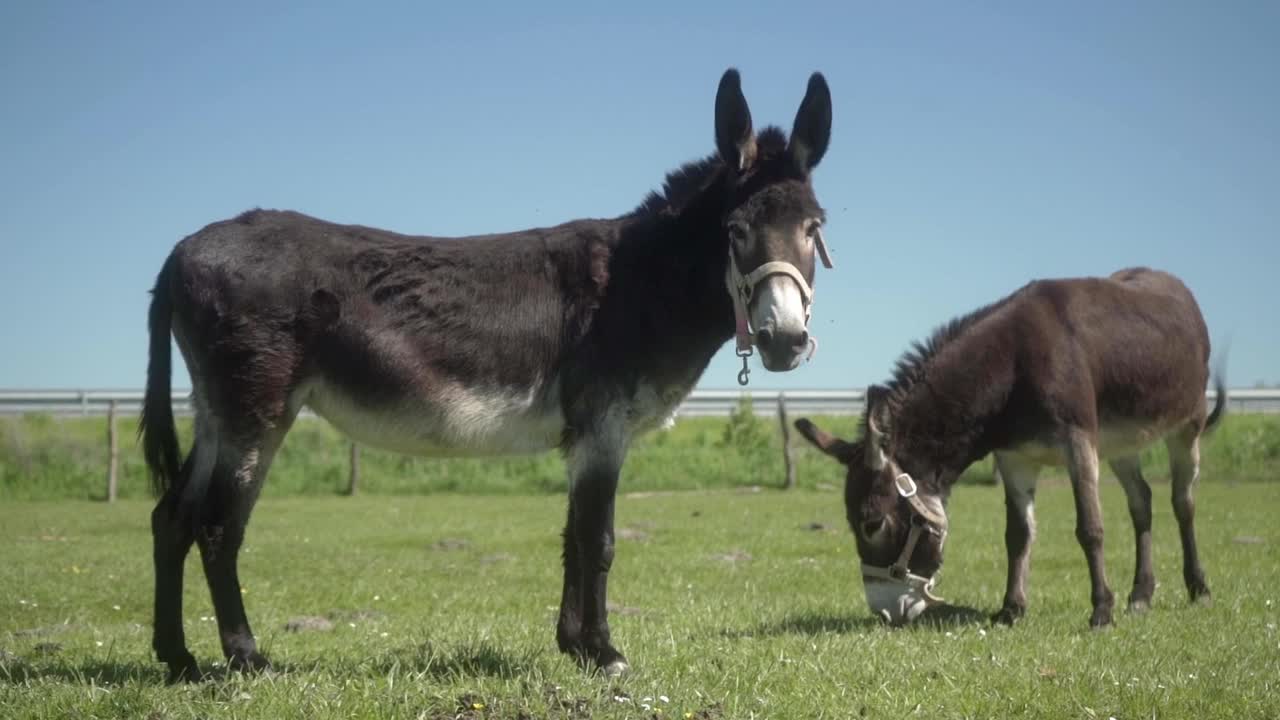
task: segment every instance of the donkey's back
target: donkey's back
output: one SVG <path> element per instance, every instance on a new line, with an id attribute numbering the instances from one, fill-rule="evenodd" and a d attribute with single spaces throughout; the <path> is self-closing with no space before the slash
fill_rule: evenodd
<path id="1" fill-rule="evenodd" d="M 1129 268 L 1103 278 L 1080 278 L 1036 281 L 1009 298 L 1014 321 L 1008 325 L 1019 347 L 1015 371 L 1035 390 L 1046 413 L 1058 419 L 1095 427 L 1101 434 L 1099 452 L 1105 457 L 1157 439 L 1186 421 L 1200 426 L 1205 418 L 1205 389 L 1209 374 L 1210 343 L 1207 328 L 1195 298 L 1183 282 L 1171 274 L 1145 268 Z"/>
<path id="2" fill-rule="evenodd" d="M 350 436 L 371 445 L 421 455 L 467 455 L 539 451 L 558 446 L 564 430 L 557 375 L 602 288 L 591 281 L 602 274 L 597 261 L 612 232 L 605 224 L 590 220 L 516 233 L 458 239 L 408 236 L 369 227 L 335 224 L 293 212 L 253 211 L 209 226 L 182 241 L 174 250 L 157 284 L 158 322 L 164 323 L 164 306 L 171 306 L 174 335 L 192 371 L 195 400 L 210 424 L 272 432 L 306 404 Z M 239 440 L 219 437 L 219 445 Z"/>

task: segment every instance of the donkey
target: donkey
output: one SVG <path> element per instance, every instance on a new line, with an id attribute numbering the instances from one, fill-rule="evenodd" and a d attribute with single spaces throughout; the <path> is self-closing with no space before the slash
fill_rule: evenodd
<path id="1" fill-rule="evenodd" d="M 993 452 L 1004 484 L 1006 507 L 1007 589 L 995 621 L 1010 624 L 1025 614 L 1030 548 L 1034 535 L 1033 503 L 1038 473 L 1043 466 L 1067 466 L 1076 505 L 1076 536 L 1084 552 L 1091 578 L 1092 627 L 1106 626 L 1112 622 L 1113 598 L 1103 567 L 1103 528 L 1098 493 L 1098 458 L 1108 459 L 1125 492 L 1136 537 L 1136 569 L 1128 607 L 1135 612 L 1149 608 L 1155 585 L 1151 555 L 1151 491 L 1140 470 L 1139 451 L 1163 437 L 1171 462 L 1173 508 L 1180 528 L 1186 586 L 1193 602 L 1210 599 L 1195 541 L 1193 488 L 1198 476 L 1199 438 L 1221 418 L 1227 395 L 1220 375 L 1213 412 L 1205 413 L 1210 345 L 1206 326 L 1192 292 L 1175 276 L 1145 268 L 1131 268 L 1104 278 L 1039 280 L 990 305 L 947 323 L 901 357 L 889 384 L 867 388 L 861 440 L 838 440 L 802 417 L 795 426 L 811 443 L 847 466 L 845 497 L 847 517 L 856 539 L 868 601 L 873 612 L 894 624 L 908 622 L 939 599 L 931 593 L 948 527 L 946 502 L 954 482 L 970 464 Z"/>
<path id="2" fill-rule="evenodd" d="M 614 219 L 584 219 L 549 228 L 465 238 L 416 237 L 355 225 L 339 225 L 292 212 L 254 210 L 208 226 L 178 242 L 158 275 L 149 312 L 150 353 L 141 436 L 159 502 L 152 515 L 155 572 L 154 649 L 171 682 L 202 677 L 185 643 L 181 610 L 184 559 L 193 543 L 198 545 L 216 612 L 219 636 L 230 667 L 246 671 L 270 666 L 256 646 L 239 591 L 237 552 L 272 459 L 300 409 L 308 407 L 363 444 L 427 455 L 487 455 L 560 449 L 567 459 L 570 493 L 563 542 L 563 590 L 556 634 L 559 648 L 587 668 L 619 675 L 629 666 L 611 641 L 606 608 L 607 579 L 614 557 L 614 503 L 620 468 L 632 438 L 669 418 L 725 342 L 736 335 L 743 360 L 757 347 L 766 370 L 791 371 L 813 352 L 808 330 L 817 253 L 830 266 L 821 230 L 825 217 L 810 180 L 829 145 L 832 116 L 831 93 L 821 73 L 812 74 L 789 136 L 774 126 L 755 133 L 738 72 L 731 67 L 720 79 L 715 105 L 716 153 L 668 174 L 662 194 L 651 193 L 636 210 Z M 195 431 L 192 449 L 181 463 L 170 400 L 171 332 L 192 375 Z"/>

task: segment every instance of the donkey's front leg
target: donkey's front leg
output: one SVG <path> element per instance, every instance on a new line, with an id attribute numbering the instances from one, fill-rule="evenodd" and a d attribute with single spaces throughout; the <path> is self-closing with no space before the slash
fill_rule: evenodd
<path id="1" fill-rule="evenodd" d="M 625 657 L 612 646 L 607 618 L 607 580 L 614 556 L 614 505 L 619 471 L 625 451 L 620 433 L 607 433 L 602 436 L 585 437 L 576 442 L 569 452 L 570 494 L 568 519 L 564 536 L 564 589 L 557 630 L 557 639 L 561 650 L 608 675 L 618 675 L 629 669 Z"/>
<path id="2" fill-rule="evenodd" d="M 1090 571 L 1092 611 L 1090 626 L 1096 628 L 1111 625 L 1114 597 L 1106 579 L 1103 549 L 1103 523 L 1098 490 L 1099 473 L 1095 434 L 1075 429 L 1069 434 L 1065 448 L 1072 483 L 1077 515 L 1076 535 L 1085 555 Z"/>
<path id="3" fill-rule="evenodd" d="M 1006 591 L 1001 610 L 992 618 L 996 623 L 1012 624 L 1026 613 L 1027 606 L 1027 587 L 1031 549 L 1035 534 L 1034 501 L 1039 466 L 1017 455 L 996 453 L 996 461 L 1005 490 L 1006 514 L 1005 540 L 1008 558 L 1008 569 Z"/>

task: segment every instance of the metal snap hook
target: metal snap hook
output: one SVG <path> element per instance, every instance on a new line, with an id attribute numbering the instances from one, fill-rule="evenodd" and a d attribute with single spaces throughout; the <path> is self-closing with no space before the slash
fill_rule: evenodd
<path id="1" fill-rule="evenodd" d="M 740 386 L 746 386 L 749 381 L 748 377 L 750 373 L 748 359 L 753 353 L 752 347 L 749 347 L 744 350 L 736 350 L 736 355 L 742 359 L 742 368 L 737 376 L 737 380 Z"/>

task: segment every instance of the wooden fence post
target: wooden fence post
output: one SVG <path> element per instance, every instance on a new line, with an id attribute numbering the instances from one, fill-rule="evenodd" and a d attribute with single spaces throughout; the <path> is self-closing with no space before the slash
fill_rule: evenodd
<path id="1" fill-rule="evenodd" d="M 117 401 L 112 399 L 108 404 L 107 425 L 108 453 L 107 492 L 106 500 L 110 503 L 116 501 L 118 486 L 118 442 L 116 421 Z"/>
<path id="2" fill-rule="evenodd" d="M 360 460 L 359 447 L 355 442 L 351 442 L 350 447 L 350 460 L 349 483 L 347 495 L 351 496 L 356 494 L 358 490 L 360 473 Z"/>
<path id="3" fill-rule="evenodd" d="M 782 440 L 782 447 L 785 471 L 784 489 L 793 489 L 796 483 L 795 467 L 793 463 L 790 442 L 790 434 L 788 418 L 786 407 L 785 394 L 780 392 L 777 401 L 777 410 L 781 428 Z"/>

